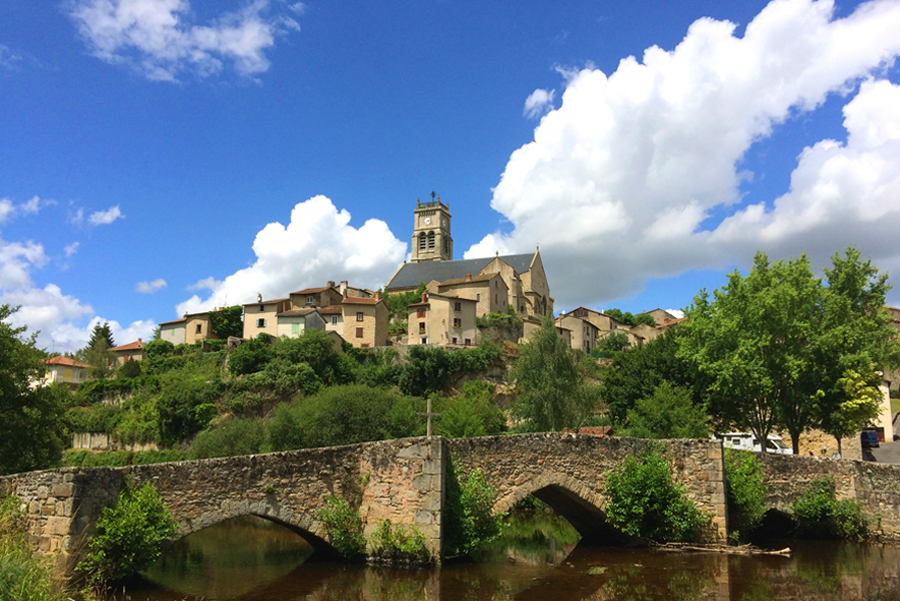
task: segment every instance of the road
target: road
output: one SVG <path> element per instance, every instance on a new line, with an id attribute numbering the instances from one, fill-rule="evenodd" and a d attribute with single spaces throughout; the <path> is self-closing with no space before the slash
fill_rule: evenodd
<path id="1" fill-rule="evenodd" d="M 896 441 L 892 442 L 881 443 L 879 447 L 871 449 L 872 452 L 877 462 L 885 463 L 900 464 L 900 441 Z"/>

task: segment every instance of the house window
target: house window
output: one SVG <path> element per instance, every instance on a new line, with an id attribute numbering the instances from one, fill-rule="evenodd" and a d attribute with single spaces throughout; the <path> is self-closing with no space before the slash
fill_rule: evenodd
<path id="1" fill-rule="evenodd" d="M 434 249 L 435 245 L 435 235 L 433 231 L 428 233 L 428 248 L 430 249 Z"/>
<path id="2" fill-rule="evenodd" d="M 260 313 L 261 312 L 265 311 L 265 306 L 260 304 L 258 309 Z"/>
<path id="3" fill-rule="evenodd" d="M 363 328 L 359 327 L 357 328 L 356 329 L 356 338 L 362 338 L 363 336 Z"/>
<path id="4" fill-rule="evenodd" d="M 459 318 L 454 318 L 453 322 L 453 326 L 457 328 L 461 328 L 461 319 Z"/>
<path id="5" fill-rule="evenodd" d="M 426 343 L 427 345 L 427 337 L 422 337 L 420 340 L 421 344 L 425 345 Z"/>
<path id="6" fill-rule="evenodd" d="M 296 334 L 295 335 L 300 333 L 300 324 L 295 322 L 291 324 L 291 330 L 292 334 Z"/>
<path id="7" fill-rule="evenodd" d="M 362 343 L 360 344 L 361 348 L 368 348 L 370 346 L 369 343 Z"/>
<path id="8" fill-rule="evenodd" d="M 331 321 L 332 324 L 334 325 L 338 323 L 338 317 L 336 316 L 332 316 Z"/>
<path id="9" fill-rule="evenodd" d="M 417 316 L 421 318 L 425 317 L 426 311 L 426 309 L 424 308 L 419 308 L 417 311 Z"/>
<path id="10" fill-rule="evenodd" d="M 308 295 L 306 299 L 307 304 L 313 304 L 315 300 L 314 296 L 312 295 Z"/>
<path id="11" fill-rule="evenodd" d="M 476 300 L 479 301 L 482 299 L 480 298 L 481 296 L 479 292 L 477 295 L 476 293 Z"/>
<path id="12" fill-rule="evenodd" d="M 256 326 L 260 328 L 262 328 L 266 326 L 266 319 L 262 318 L 256 320 Z"/>
<path id="13" fill-rule="evenodd" d="M 356 315 L 356 320 L 357 322 L 361 322 L 364 321 L 364 313 L 362 312 L 357 312 Z"/>
<path id="14" fill-rule="evenodd" d="M 425 331 L 425 324 L 424 322 L 420 322 L 419 325 L 419 333 L 424 333 Z"/>
<path id="15" fill-rule="evenodd" d="M 202 324 L 197 324 L 196 327 L 196 334 L 201 334 L 202 332 Z"/>
<path id="16" fill-rule="evenodd" d="M 452 337 L 452 344 L 457 344 L 458 339 L 456 338 L 458 337 Z"/>
<path id="17" fill-rule="evenodd" d="M 454 310 L 458 312 L 461 311 L 461 302 L 455 302 L 454 306 Z"/>
<path id="18" fill-rule="evenodd" d="M 497 294 L 495 294 L 495 303 L 499 303 L 499 295 Z"/>
<path id="19" fill-rule="evenodd" d="M 466 337 L 464 344 L 467 346 L 471 345 L 471 339 L 467 338 Z"/>

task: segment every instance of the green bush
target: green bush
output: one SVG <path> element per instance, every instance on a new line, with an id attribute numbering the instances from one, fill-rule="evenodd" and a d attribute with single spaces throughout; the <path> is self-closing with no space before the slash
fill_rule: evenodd
<path id="1" fill-rule="evenodd" d="M 264 340 L 260 338 L 256 338 L 244 342 L 230 352 L 228 366 L 232 374 L 237 375 L 248 374 L 262 370 L 266 364 L 271 360 L 273 353 L 272 347 Z"/>
<path id="2" fill-rule="evenodd" d="M 633 455 L 629 456 L 624 463 L 607 475 L 606 490 L 608 501 L 605 511 L 612 524 L 626 535 L 660 541 L 692 541 L 698 539 L 702 522 L 702 514 L 687 496 L 683 488 L 673 482 L 669 465 L 658 451 L 648 447 L 639 459 Z"/>
<path id="3" fill-rule="evenodd" d="M 98 521 L 96 533 L 88 544 L 88 553 L 76 569 L 87 575 L 89 582 L 99 587 L 115 582 L 121 582 L 149 566 L 160 557 L 162 541 L 173 537 L 177 532 L 177 526 L 152 484 L 148 483 L 136 491 L 129 485 L 120 493 L 115 507 L 104 508 Z"/>
<path id="4" fill-rule="evenodd" d="M 265 428 L 261 420 L 236 418 L 224 421 L 215 427 L 200 433 L 192 443 L 188 453 L 190 459 L 198 459 L 252 454 L 259 453 L 264 443 L 265 437 Z"/>
<path id="5" fill-rule="evenodd" d="M 493 401 L 493 385 L 483 380 L 474 380 L 464 384 L 461 394 L 449 398 L 437 397 L 436 410 L 442 414 L 435 428 L 436 434 L 451 438 L 483 436 L 497 434 L 505 429 L 505 418 L 502 412 Z"/>
<path id="6" fill-rule="evenodd" d="M 63 601 L 69 598 L 55 585 L 53 578 L 53 565 L 48 557 L 38 558 L 34 556 L 32 547 L 28 540 L 27 521 L 23 513 L 19 511 L 19 500 L 11 496 L 0 500 L 0 598 L 4 601 Z"/>
<path id="7" fill-rule="evenodd" d="M 482 471 L 477 469 L 471 473 L 457 475 L 459 467 L 454 460 L 448 466 L 445 479 L 446 495 L 444 516 L 445 520 L 445 535 L 447 539 L 447 551 L 451 556 L 467 554 L 481 546 L 491 542 L 500 536 L 505 515 L 493 515 L 492 511 L 497 492 L 487 483 Z"/>
<path id="8" fill-rule="evenodd" d="M 638 438 L 664 439 L 671 438 L 705 439 L 709 436 L 708 415 L 704 406 L 694 404 L 689 390 L 665 381 L 655 388 L 651 396 L 637 401 L 634 409 L 627 410 L 627 435 Z"/>
<path id="9" fill-rule="evenodd" d="M 128 360 L 121 365 L 117 373 L 117 378 L 122 379 L 132 379 L 138 377 L 142 374 L 141 363 L 140 361 L 132 360 Z"/>
<path id="10" fill-rule="evenodd" d="M 728 519 L 730 530 L 729 537 L 735 540 L 743 540 L 761 524 L 766 510 L 765 505 L 766 491 L 762 466 L 753 453 L 724 449 L 724 457 Z"/>
<path id="11" fill-rule="evenodd" d="M 183 461 L 189 459 L 188 452 L 172 450 L 155 451 L 151 450 L 134 452 L 130 451 L 115 451 L 97 452 L 85 450 L 68 450 L 63 453 L 62 467 L 118 467 L 130 465 L 139 465 L 178 461 Z"/>
<path id="12" fill-rule="evenodd" d="M 275 451 L 348 444 L 408 436 L 415 434 L 406 429 L 415 425 L 414 411 L 411 401 L 395 390 L 389 390 L 358 385 L 326 387 L 313 396 L 300 398 L 290 405 L 284 404 L 278 406 L 274 416 L 267 424 L 267 450 Z M 418 425 L 423 422 L 418 418 Z"/>
<path id="13" fill-rule="evenodd" d="M 366 542 L 363 533 L 362 521 L 357 511 L 346 500 L 328 496 L 325 501 L 327 506 L 318 511 L 318 517 L 323 523 L 334 547 L 344 558 L 353 558 L 364 554 L 366 549 Z"/>
<path id="14" fill-rule="evenodd" d="M 461 373 L 475 373 L 485 371 L 497 363 L 502 355 L 502 348 L 496 343 L 485 341 L 479 346 L 453 351 L 449 351 L 442 347 L 431 347 L 419 345 L 412 346 L 409 350 L 408 361 L 400 375 L 398 384 L 405 393 L 414 396 L 426 396 L 431 393 L 445 390 L 451 376 Z"/>
<path id="15" fill-rule="evenodd" d="M 800 499 L 793 505 L 793 516 L 799 535 L 814 538 L 829 538 L 862 540 L 867 532 L 867 519 L 862 515 L 860 503 L 849 499 L 837 501 L 834 479 L 826 477 L 815 480 L 808 485 Z"/>
<path id="16" fill-rule="evenodd" d="M 414 526 L 410 526 L 408 531 L 400 525 L 392 526 L 390 520 L 383 519 L 378 522 L 372 535 L 369 547 L 370 553 L 377 558 L 394 561 L 405 561 L 427 563 L 431 561 L 431 556 L 426 546 L 424 534 Z"/>

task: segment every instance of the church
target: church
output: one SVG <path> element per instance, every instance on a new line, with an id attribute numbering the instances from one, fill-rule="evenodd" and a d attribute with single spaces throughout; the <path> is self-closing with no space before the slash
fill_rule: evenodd
<path id="1" fill-rule="evenodd" d="M 432 193 L 432 201 L 423 203 L 417 200 L 412 237 L 411 261 L 403 264 L 384 288 L 388 295 L 416 290 L 424 282 L 428 293 L 477 301 L 476 312 L 479 316 L 489 313 L 505 313 L 509 306 L 523 316 L 553 316 L 553 301 L 538 249 L 532 254 L 500 255 L 476 259 L 453 260 L 450 204 L 445 204 Z"/>

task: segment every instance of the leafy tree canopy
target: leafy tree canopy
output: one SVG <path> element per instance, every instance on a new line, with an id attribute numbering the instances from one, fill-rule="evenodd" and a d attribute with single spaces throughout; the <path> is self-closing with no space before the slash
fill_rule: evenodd
<path id="1" fill-rule="evenodd" d="M 656 322 L 652 316 L 646 313 L 642 313 L 635 315 L 629 312 L 624 312 L 616 308 L 604 310 L 604 314 L 611 316 L 623 325 L 631 327 L 643 324 L 652 326 L 656 326 Z"/>
<path id="2" fill-rule="evenodd" d="M 103 324 L 97 323 L 94 327 L 87 346 L 92 349 L 98 348 L 99 345 L 104 344 L 107 349 L 115 347 L 114 341 L 110 327 L 108 323 L 104 322 Z"/>
<path id="3" fill-rule="evenodd" d="M 705 439 L 709 434 L 708 418 L 705 406 L 694 404 L 689 390 L 674 386 L 668 382 L 663 382 L 654 391 L 652 396 L 638 401 L 634 409 L 628 411 L 627 426 L 627 434 L 634 437 L 659 439 L 674 438 Z"/>
<path id="4" fill-rule="evenodd" d="M 225 307 L 218 311 L 209 311 L 209 318 L 212 332 L 221 339 L 225 339 L 231 336 L 240 338 L 243 334 L 243 307 L 238 304 L 233 306 Z"/>
<path id="5" fill-rule="evenodd" d="M 21 472 L 52 467 L 59 462 L 67 433 L 64 426 L 63 415 L 69 395 L 68 391 L 60 386 L 30 388 L 30 383 L 42 377 L 45 372 L 44 353 L 35 347 L 36 333 L 24 338 L 26 327 L 13 327 L 8 320 L 18 309 L 3 304 L 0 308 L 0 417 L 0 474 Z"/>

